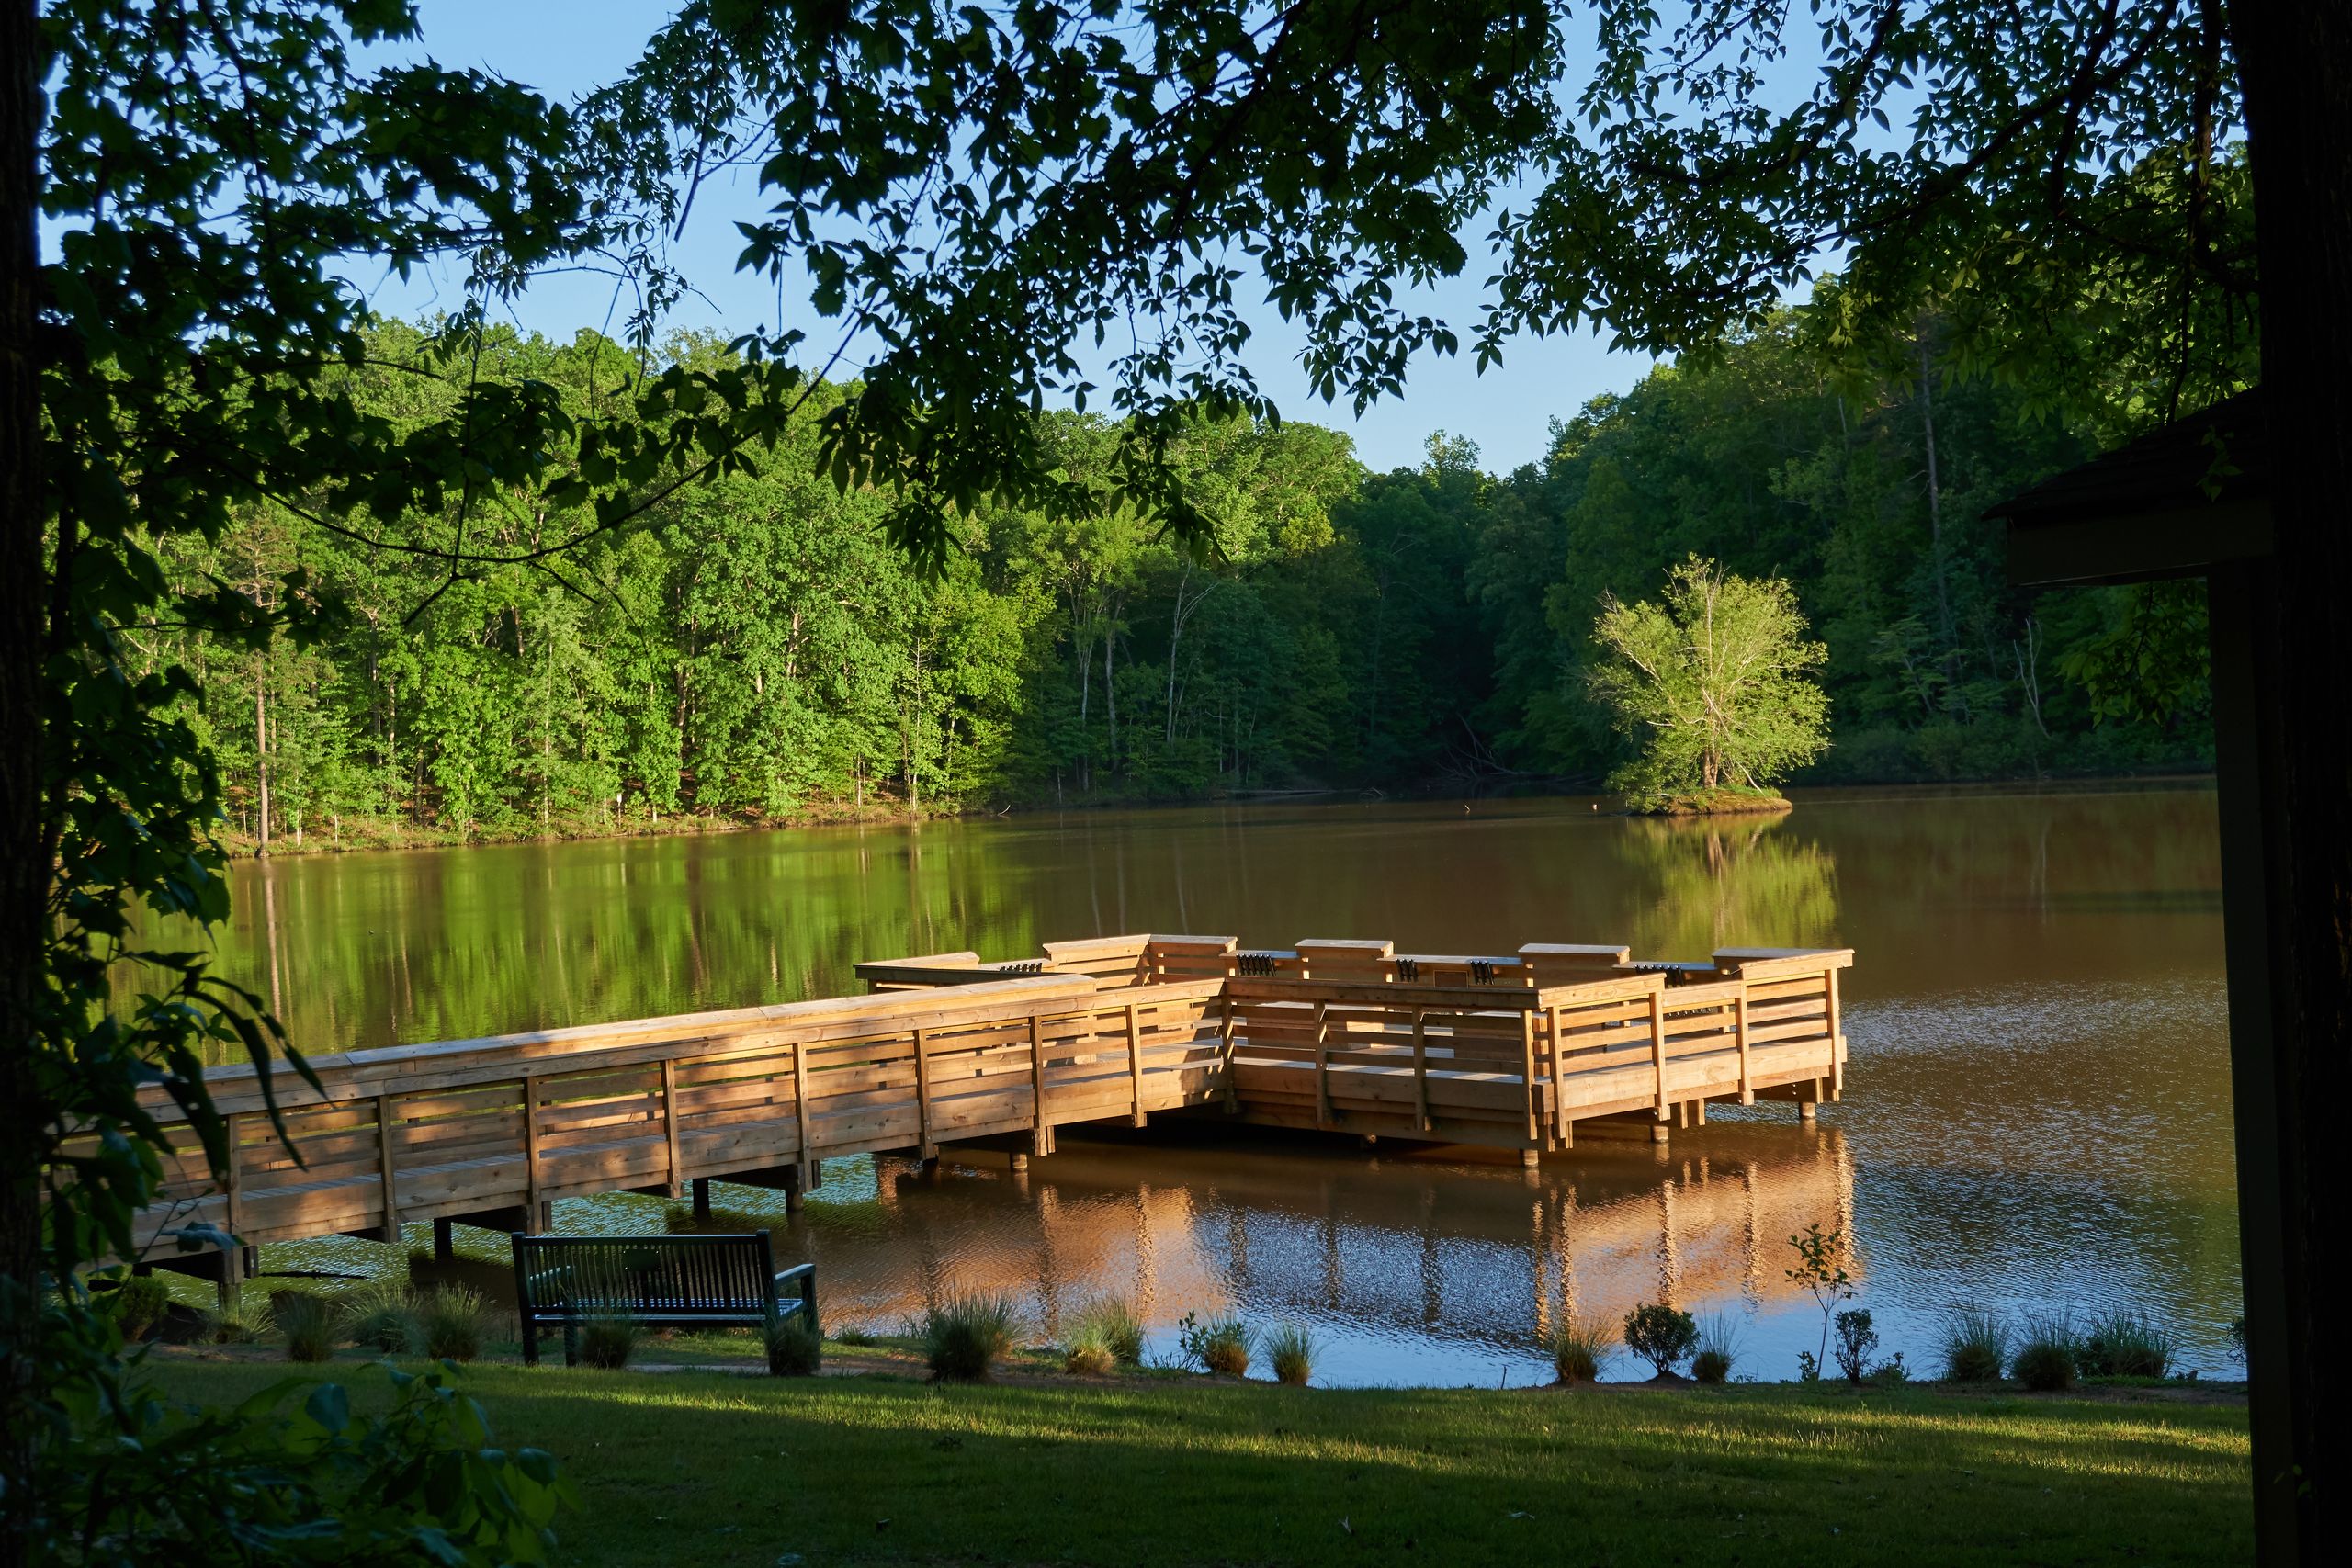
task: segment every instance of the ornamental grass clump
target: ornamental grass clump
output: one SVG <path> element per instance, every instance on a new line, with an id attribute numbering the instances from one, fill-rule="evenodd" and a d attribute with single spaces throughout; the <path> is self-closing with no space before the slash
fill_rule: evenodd
<path id="1" fill-rule="evenodd" d="M 2011 1326 L 2002 1316 L 1973 1303 L 1954 1309 L 1946 1325 L 1943 1344 L 1946 1380 L 1957 1382 L 1982 1383 L 2000 1381 L 2007 1367 L 2012 1337 Z"/>
<path id="2" fill-rule="evenodd" d="M 371 1281 L 344 1294 L 342 1301 L 351 1338 L 363 1348 L 385 1354 L 412 1354 L 422 1343 L 423 1336 L 416 1296 L 405 1280 L 387 1279 Z"/>
<path id="3" fill-rule="evenodd" d="M 2036 1392 L 2062 1392 L 2075 1387 L 2078 1372 L 2078 1337 L 2067 1314 L 2040 1314 L 2029 1321 L 2012 1364 L 2012 1375 L 2029 1390 Z"/>
<path id="4" fill-rule="evenodd" d="M 2170 1334 L 2144 1314 L 2124 1308 L 2093 1317 L 2078 1344 L 2078 1367 L 2083 1375 L 2150 1378 L 2160 1379 L 2168 1374 L 2175 1351 Z"/>
<path id="5" fill-rule="evenodd" d="M 270 1317 L 286 1340 L 288 1359 L 300 1363 L 316 1363 L 330 1359 L 337 1344 L 342 1316 L 334 1303 L 324 1297 L 305 1292 L 285 1292 L 272 1296 Z"/>
<path id="6" fill-rule="evenodd" d="M 1699 1341 L 1699 1328 L 1690 1314 L 1661 1303 L 1641 1305 L 1630 1312 L 1624 1320 L 1623 1337 L 1627 1350 L 1651 1362 L 1659 1380 L 1673 1377 L 1675 1365 L 1690 1355 Z"/>
<path id="7" fill-rule="evenodd" d="M 426 1294 L 417 1312 L 418 1341 L 424 1354 L 435 1360 L 471 1361 L 480 1357 L 486 1338 L 483 1300 L 478 1292 L 463 1287 L 447 1287 Z"/>
<path id="8" fill-rule="evenodd" d="M 1702 1325 L 1692 1363 L 1692 1377 L 1701 1384 L 1720 1385 L 1726 1382 L 1737 1358 L 1741 1333 L 1740 1322 L 1733 1314 L 1716 1313 L 1710 1314 Z"/>
<path id="9" fill-rule="evenodd" d="M 775 1376 L 803 1377 L 815 1375 L 820 1371 L 822 1356 L 821 1337 L 816 1326 L 796 1313 L 766 1326 L 762 1336 L 769 1373 Z"/>
<path id="10" fill-rule="evenodd" d="M 1598 1381 L 1600 1363 L 1615 1347 L 1606 1329 L 1571 1315 L 1555 1334 L 1549 1347 L 1557 1382 L 1564 1387 Z"/>
<path id="11" fill-rule="evenodd" d="M 1257 1344 L 1257 1335 L 1238 1317 L 1226 1315 L 1200 1324 L 1195 1314 L 1188 1314 L 1180 1324 L 1180 1343 L 1187 1358 L 1213 1374 L 1245 1377 Z"/>
<path id="12" fill-rule="evenodd" d="M 582 1319 L 577 1330 L 579 1361 L 596 1370 L 619 1371 L 627 1367 L 640 1337 L 642 1327 L 633 1316 L 618 1313 L 593 1314 Z"/>
<path id="13" fill-rule="evenodd" d="M 1285 1325 L 1277 1328 L 1267 1337 L 1266 1348 L 1270 1365 L 1280 1383 L 1294 1386 L 1305 1386 L 1309 1382 L 1317 1346 L 1308 1331 L 1297 1325 Z"/>
<path id="14" fill-rule="evenodd" d="M 1010 1298 L 991 1293 L 956 1293 L 928 1310 L 918 1332 L 927 1362 L 935 1378 L 954 1382 L 986 1381 L 996 1363 L 1011 1350 L 1019 1316 Z"/>
<path id="15" fill-rule="evenodd" d="M 1073 1341 L 1091 1337 L 1101 1341 L 1120 1366 L 1141 1366 L 1148 1344 L 1143 1321 L 1127 1302 L 1114 1297 L 1097 1297 L 1081 1306 L 1071 1320 Z"/>
<path id="16" fill-rule="evenodd" d="M 1091 1377 L 1106 1377 L 1115 1372 L 1119 1363 L 1113 1349 L 1097 1331 L 1081 1330 L 1065 1348 L 1064 1370 L 1072 1374 Z"/>

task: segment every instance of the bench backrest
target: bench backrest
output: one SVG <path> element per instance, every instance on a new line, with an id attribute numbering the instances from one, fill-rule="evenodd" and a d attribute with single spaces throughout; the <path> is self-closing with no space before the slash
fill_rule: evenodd
<path id="1" fill-rule="evenodd" d="M 659 1313 L 669 1315 L 740 1314 L 763 1311 L 771 1303 L 775 1275 L 770 1234 L 760 1233 L 638 1237 L 512 1235 L 519 1309 L 526 1318 L 535 1314 Z"/>

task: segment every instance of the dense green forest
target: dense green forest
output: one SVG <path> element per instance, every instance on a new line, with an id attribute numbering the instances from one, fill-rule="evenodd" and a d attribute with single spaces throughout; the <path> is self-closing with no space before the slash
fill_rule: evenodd
<path id="1" fill-rule="evenodd" d="M 1669 565 L 1696 551 L 1744 574 L 1786 576 L 1824 641 L 1834 741 L 1808 781 L 1999 778 L 2201 766 L 2211 748 L 2199 671 L 2145 671 L 2148 647 L 2179 647 L 2196 601 L 2102 588 L 2023 596 L 2006 586 L 1992 503 L 2130 432 L 2128 407 L 2062 418 L 1991 378 L 1946 375 L 1924 327 L 1917 365 L 1861 388 L 1825 373 L 1794 311 L 1702 367 L 1666 367 L 1555 423 L 1548 459 L 1503 476 L 1485 472 L 1472 440 L 1440 434 L 1409 465 L 1377 473 L 1344 435 L 1305 423 L 1201 422 L 1180 446 L 1192 495 L 1215 525 L 1216 552 L 1191 554 L 1125 506 L 1074 525 L 982 504 L 964 516 L 961 551 L 926 578 L 881 536 L 882 497 L 836 486 L 808 435 L 762 455 L 758 472 L 677 489 L 643 522 L 543 559 L 451 571 L 387 538 L 523 557 L 582 529 L 584 520 L 486 473 L 460 513 L 401 520 L 324 516 L 300 502 L 250 513 L 211 546 L 174 541 L 171 570 L 270 604 L 296 595 L 334 606 L 326 621 L 259 654 L 196 643 L 182 650 L 203 682 L 198 727 L 221 761 L 236 837 L 281 846 L 636 829 L 695 822 L 1172 799 L 1287 787 L 1404 791 L 1596 784 L 1622 754 L 1583 675 L 1601 596 L 1653 596 Z M 398 425 L 451 407 L 462 376 L 537 381 L 586 410 L 642 367 L 607 340 L 493 336 L 478 365 L 426 365 L 416 331 L 384 325 L 358 378 L 370 412 Z M 1104 471 L 1118 431 L 1100 416 L 1040 414 L 1068 473 Z M 189 634 L 151 626 L 130 634 L 156 666 Z M 689 361 L 725 354 L 712 340 L 673 344 Z M 2122 700 L 2097 675 L 2138 671 Z"/>

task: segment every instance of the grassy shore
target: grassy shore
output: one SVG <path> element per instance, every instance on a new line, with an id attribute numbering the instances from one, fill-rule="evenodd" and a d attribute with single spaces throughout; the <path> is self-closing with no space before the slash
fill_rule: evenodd
<path id="1" fill-rule="evenodd" d="M 481 1365 L 466 1375 L 504 1443 L 539 1445 L 559 1454 L 585 1496 L 584 1511 L 560 1521 L 562 1562 L 736 1568 L 871 1563 L 1792 1564 L 2245 1562 L 2252 1556 L 2246 1418 L 2238 1404 L 1735 1385 L 1718 1390 L 1443 1391 L 1293 1390 L 1161 1375 L 1091 1386 L 1046 1380 L 954 1387 L 878 1373 L 786 1381 L 717 1371 L 606 1372 Z M 220 1403 L 312 1370 L 250 1360 L 206 1362 L 171 1357 L 155 1364 L 168 1395 Z M 374 1369 L 345 1363 L 332 1371 L 364 1397 L 382 1384 Z"/>

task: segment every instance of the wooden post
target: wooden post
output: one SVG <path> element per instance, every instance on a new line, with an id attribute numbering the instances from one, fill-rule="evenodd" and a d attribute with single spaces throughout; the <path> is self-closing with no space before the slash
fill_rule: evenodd
<path id="1" fill-rule="evenodd" d="M 1738 1060 L 1739 1088 L 1739 1104 L 1751 1106 L 1755 1101 L 1751 1070 L 1751 1050 L 1749 1004 L 1746 983 L 1743 979 L 1740 990 L 1735 999 L 1735 1029 Z"/>
<path id="2" fill-rule="evenodd" d="M 711 1195 L 711 1179 L 707 1178 L 694 1178 L 690 1183 L 693 1219 L 698 1223 L 707 1224 L 710 1221 L 712 1213 Z"/>
<path id="3" fill-rule="evenodd" d="M 1841 1097 L 1843 1063 L 1838 973 L 1834 966 L 1825 973 L 1826 1014 L 1831 1066 L 1829 1098 L 1834 1103 Z"/>
<path id="4" fill-rule="evenodd" d="M 1221 998 L 1222 1013 L 1219 1058 L 1222 1071 L 1224 1110 L 1229 1114 L 1238 1111 L 1238 1091 L 1234 1080 L 1234 1061 L 1236 1032 L 1236 1009 L 1229 996 Z M 1238 971 L 1238 958 L 1227 963 L 1229 971 Z"/>
<path id="5" fill-rule="evenodd" d="M 223 1179 L 224 1213 L 223 1228 L 233 1237 L 238 1234 L 243 1113 L 232 1113 L 225 1118 L 226 1156 Z"/>
<path id="6" fill-rule="evenodd" d="M 929 1116 L 929 1089 L 925 1030 L 918 1025 L 912 1032 L 916 1109 L 918 1122 L 918 1153 L 920 1157 L 930 1160 L 936 1153 L 931 1137 Z"/>
<path id="7" fill-rule="evenodd" d="M 1125 1006 L 1125 1011 L 1132 1102 L 1131 1116 L 1132 1125 L 1139 1129 L 1147 1124 L 1147 1116 L 1143 1100 L 1143 1074 L 1136 1006 L 1131 1002 Z"/>
<path id="8" fill-rule="evenodd" d="M 1426 1029 L 1426 1010 L 1416 1008 L 1412 1021 L 1417 1122 L 1419 1130 L 1426 1133 L 1431 1130 L 1433 1124 L 1429 1099 Z"/>
<path id="9" fill-rule="evenodd" d="M 1546 1010 L 1546 1028 L 1549 1041 L 1551 1078 L 1554 1104 L 1554 1135 L 1566 1146 L 1570 1146 L 1571 1122 L 1566 1102 L 1564 1050 L 1559 1009 L 1554 1006 Z"/>
<path id="10" fill-rule="evenodd" d="M 682 1196 L 684 1190 L 675 1104 L 675 1060 L 664 1058 L 662 1065 L 663 1122 L 668 1162 L 667 1195 L 673 1199 Z"/>
<path id="11" fill-rule="evenodd" d="M 1328 1090 L 1328 1055 L 1326 1042 L 1328 1002 L 1317 1002 L 1315 1015 L 1314 1056 L 1317 1125 L 1326 1127 L 1334 1123 Z"/>
<path id="12" fill-rule="evenodd" d="M 783 1188 L 787 1216 L 798 1213 L 801 1210 L 803 1201 L 804 1173 L 809 1168 L 805 1164 L 799 1164 L 786 1168 L 783 1173 Z"/>
<path id="13" fill-rule="evenodd" d="M 447 1265 L 455 1261 L 453 1221 L 447 1217 L 435 1217 L 432 1222 L 433 1251 L 435 1263 Z"/>
<path id="14" fill-rule="evenodd" d="M 1032 1077 L 1034 1109 L 1033 1137 L 1034 1152 L 1042 1156 L 1050 1152 L 1049 1133 L 1046 1110 L 1046 1089 L 1040 1018 L 1033 1012 L 1028 1019 L 1028 1033 L 1032 1057 Z"/>
<path id="15" fill-rule="evenodd" d="M 1522 1010 L 1522 1078 L 1526 1136 L 1532 1144 L 1541 1137 L 1539 1090 L 1535 1071 L 1535 1024 L 1532 1010 Z"/>
<path id="16" fill-rule="evenodd" d="M 380 1167 L 381 1201 L 385 1241 L 395 1244 L 399 1243 L 401 1227 L 397 1192 L 395 1161 L 390 1116 L 390 1095 L 383 1094 L 376 1097 Z"/>
<path id="17" fill-rule="evenodd" d="M 541 1179 L 537 1121 L 539 1081 L 535 1076 L 526 1076 L 523 1081 L 523 1114 L 526 1168 L 526 1230 L 545 1229 L 546 1219 L 542 1212 Z"/>
<path id="18" fill-rule="evenodd" d="M 795 1114 L 798 1144 L 797 1163 L 805 1171 L 816 1156 L 811 1145 L 812 1130 L 809 1105 L 809 1086 L 805 1058 L 806 1042 L 795 1042 L 792 1046 L 795 1091 Z"/>
<path id="19" fill-rule="evenodd" d="M 1649 1022 L 1654 1068 L 1654 1111 L 1657 1121 L 1662 1127 L 1669 1114 L 1666 1085 L 1666 1038 L 1664 1000 L 1662 991 L 1651 991 L 1649 995 Z"/>

